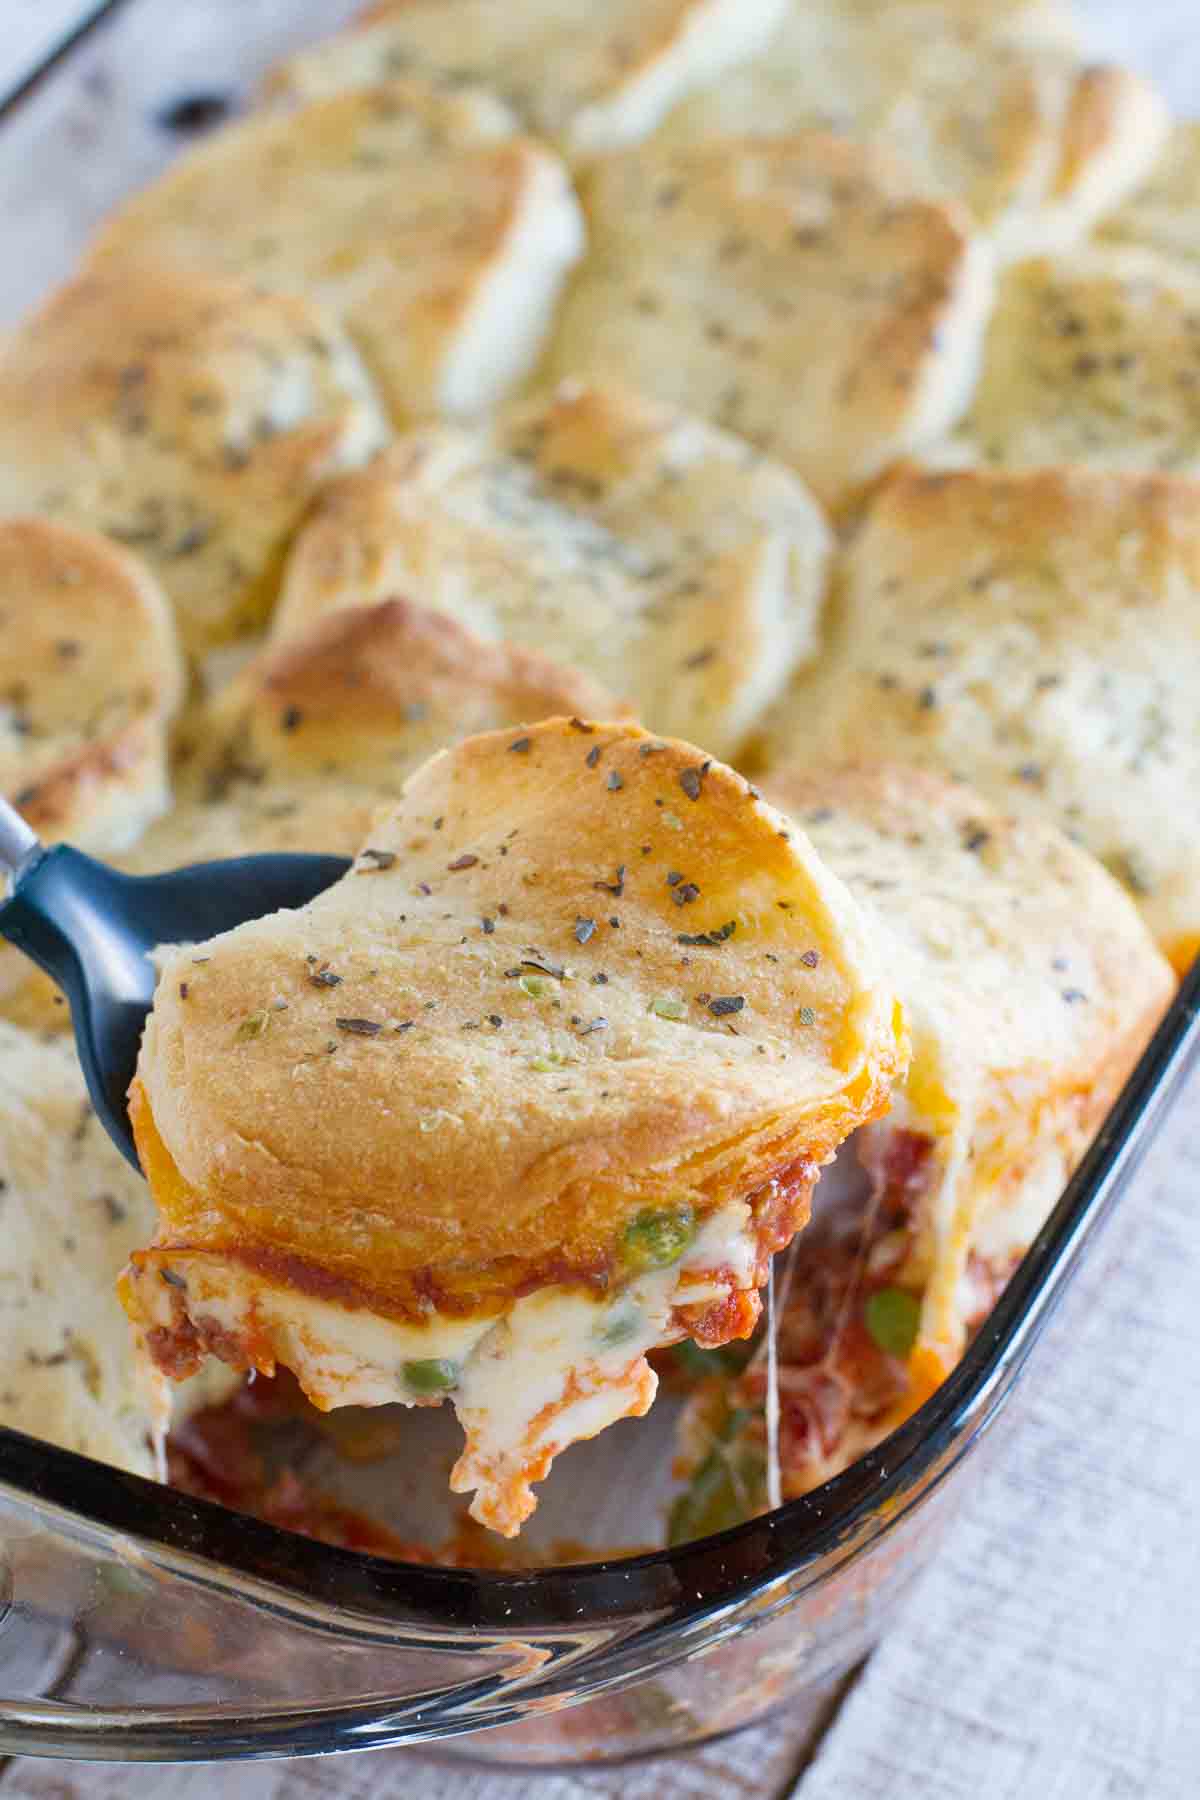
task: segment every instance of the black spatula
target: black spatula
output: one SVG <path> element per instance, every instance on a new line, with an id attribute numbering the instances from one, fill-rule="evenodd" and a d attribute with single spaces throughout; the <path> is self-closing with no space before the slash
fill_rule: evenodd
<path id="1" fill-rule="evenodd" d="M 118 1147 L 135 1168 L 139 1166 L 127 1112 L 127 1091 L 134 1073 L 143 1026 L 153 998 L 157 974 L 149 954 L 159 945 L 195 942 L 279 909 L 300 906 L 336 881 L 349 865 L 344 858 L 323 855 L 269 854 L 199 864 L 152 876 L 129 876 L 64 844 L 46 849 L 15 810 L 0 799 L 0 874 L 11 877 L 10 897 L 0 907 L 0 934 L 37 963 L 62 989 L 70 1005 L 80 1061 L 97 1114 Z"/>

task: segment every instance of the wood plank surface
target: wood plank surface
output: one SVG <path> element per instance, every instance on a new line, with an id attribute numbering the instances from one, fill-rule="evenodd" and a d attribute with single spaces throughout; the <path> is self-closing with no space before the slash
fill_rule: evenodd
<path id="1" fill-rule="evenodd" d="M 0 105 L 5 102 L 50 61 L 106 7 L 110 0 L 6 0 L 2 15 L 3 43 L 0 55 Z"/>
<path id="2" fill-rule="evenodd" d="M 183 102 L 200 98 L 237 108 L 249 99 L 266 69 L 282 54 L 335 29 L 359 8 L 356 0 L 123 0 L 44 81 L 4 119 L 0 141 L 0 215 L 6 223 L 6 253 L 0 260 L 0 326 L 19 315 L 70 270 L 82 242 L 122 196 L 148 181 L 186 144 L 189 135 L 169 125 Z M 9 0 L 0 0 L 0 18 L 6 27 Z M 0 62 L 7 52 L 0 29 Z M 34 14 L 41 0 L 27 0 Z"/>
<path id="3" fill-rule="evenodd" d="M 1194 1800 L 1200 1793 L 1200 1414 L 1195 1397 L 1200 1339 L 1200 1083 L 1194 1079 L 1038 1355 L 1019 1402 L 1019 1426 L 965 1504 L 953 1534 L 854 1692 L 797 1792 L 805 1800 Z"/>

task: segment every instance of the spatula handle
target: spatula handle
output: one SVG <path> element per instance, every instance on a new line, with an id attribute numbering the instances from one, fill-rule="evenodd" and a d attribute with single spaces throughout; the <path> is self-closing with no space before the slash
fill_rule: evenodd
<path id="1" fill-rule="evenodd" d="M 33 854 L 41 848 L 40 840 L 19 813 L 4 799 L 0 797 L 0 873 L 6 872 L 14 878 Z"/>

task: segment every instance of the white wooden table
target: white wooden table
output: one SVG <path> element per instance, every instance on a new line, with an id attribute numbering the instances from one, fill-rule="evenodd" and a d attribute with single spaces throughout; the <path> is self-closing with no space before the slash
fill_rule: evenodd
<path id="1" fill-rule="evenodd" d="M 854 1682 L 816 1745 L 785 1717 L 699 1752 L 627 1769 L 533 1776 L 488 1773 L 407 1750 L 307 1763 L 222 1768 L 139 1769 L 13 1760 L 0 1765 L 0 1800 L 460 1800 L 609 1796 L 632 1800 L 798 1795 L 799 1800 L 1200 1800 L 1200 1079 L 1193 1082 L 1045 1343 L 1017 1400 L 1019 1421 L 891 1635 Z M 68 270 L 78 241 L 123 191 L 152 174 L 180 142 L 160 121 L 179 100 L 239 95 L 277 53 L 341 22 L 355 0 L 124 0 L 5 116 L 0 134 L 0 205 L 9 253 L 0 259 L 0 326 Z M 1092 22 L 1097 52 L 1119 55 L 1154 74 L 1180 112 L 1200 111 L 1199 0 L 1075 0 Z M 99 0 L 0 0 L 0 103 L 82 17 L 99 10 Z"/>

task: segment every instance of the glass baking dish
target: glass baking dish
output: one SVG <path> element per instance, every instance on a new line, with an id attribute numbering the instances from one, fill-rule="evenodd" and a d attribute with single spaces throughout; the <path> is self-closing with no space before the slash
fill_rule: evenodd
<path id="1" fill-rule="evenodd" d="M 404 1563 L 331 1548 L 11 1432 L 0 1432 L 0 1751 L 84 1759 L 193 1760 L 320 1754 L 483 1733 L 470 1739 L 470 1755 L 500 1763 L 594 1762 L 682 1746 L 750 1722 L 778 1703 L 814 1715 L 843 1675 L 863 1657 L 931 1552 L 1028 1356 L 1093 1237 L 1136 1165 L 1200 1043 L 1200 961 L 1192 969 L 1087 1156 L 957 1369 L 926 1405 L 876 1449 L 817 1491 L 729 1531 L 672 1550 L 515 1574 Z"/>
<path id="2" fill-rule="evenodd" d="M 1194 1058 L 1199 1037 L 1200 964 L 1192 971 L 1084 1162 L 953 1376 L 901 1429 L 832 1482 L 767 1516 L 679 1549 L 513 1574 L 393 1562 L 321 1544 L 0 1429 L 0 1752 L 109 1760 L 208 1760 L 318 1754 L 440 1739 L 478 1760 L 529 1765 L 609 1760 L 680 1747 L 746 1724 L 783 1702 L 795 1722 L 817 1718 L 842 1680 L 872 1646 L 938 1542 L 1031 1350 Z M 77 224 L 104 206 L 98 191 L 76 195 Z M 108 0 L 87 9 L 92 20 L 117 8 Z M 42 278 L 38 256 L 29 259 L 31 283 Z"/>

